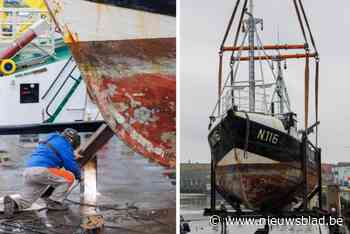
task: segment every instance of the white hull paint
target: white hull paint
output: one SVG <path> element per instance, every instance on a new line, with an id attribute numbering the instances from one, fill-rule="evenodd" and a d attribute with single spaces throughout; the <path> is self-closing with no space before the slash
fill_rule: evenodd
<path id="1" fill-rule="evenodd" d="M 274 163 L 278 164 L 279 162 L 254 153 L 248 152 L 238 148 L 234 148 L 226 154 L 223 159 L 220 160 L 217 165 L 220 166 L 225 166 L 243 164 L 270 164 Z"/>
<path id="2" fill-rule="evenodd" d="M 62 60 L 57 62 L 16 73 L 10 76 L 0 78 L 0 106 L 2 110 L 0 116 L 0 125 L 30 124 L 43 122 L 43 120 L 49 117 L 45 114 L 43 115 L 45 109 L 52 96 L 62 82 L 62 78 L 57 83 L 48 97 L 43 100 L 41 98 L 67 61 L 68 60 Z M 65 106 L 61 114 L 57 117 L 56 122 L 69 122 L 83 119 L 83 108 L 85 107 L 86 97 L 86 88 L 83 81 Z M 20 104 L 20 84 L 25 83 L 39 83 L 39 103 L 30 103 Z M 72 84 L 71 82 L 67 84 L 58 97 L 51 109 L 52 112 L 67 93 Z M 91 117 L 97 115 L 97 108 L 93 105 L 89 103 L 88 107 L 91 113 Z M 44 68 L 46 68 L 46 71 L 38 72 Z"/>
<path id="3" fill-rule="evenodd" d="M 163 38 L 176 37 L 176 18 L 159 14 L 135 10 L 98 3 L 81 0 L 46 0 L 48 6 L 58 23 L 61 30 L 67 35 L 71 33 L 75 40 L 80 41 L 96 41 L 117 40 Z"/>

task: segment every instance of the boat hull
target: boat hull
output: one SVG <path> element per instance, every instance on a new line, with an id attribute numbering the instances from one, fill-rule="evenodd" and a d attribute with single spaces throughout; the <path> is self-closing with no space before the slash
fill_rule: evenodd
<path id="1" fill-rule="evenodd" d="M 65 33 L 65 40 L 71 48 L 73 56 L 79 67 L 87 86 L 91 97 L 98 106 L 104 119 L 119 137 L 133 149 L 146 157 L 154 160 L 164 166 L 176 167 L 176 33 L 176 22 L 175 17 L 123 7 L 80 0 L 63 0 L 59 2 L 52 0 L 46 0 L 60 28 Z M 82 11 L 87 14 L 82 18 L 73 17 L 77 10 Z"/>
<path id="2" fill-rule="evenodd" d="M 211 132 L 209 136 L 209 140 L 212 154 L 215 160 L 215 175 L 217 191 L 231 204 L 242 203 L 247 208 L 260 211 L 270 211 L 279 210 L 287 207 L 293 202 L 300 201 L 303 189 L 302 183 L 303 179 L 301 163 L 301 142 L 287 133 L 280 129 L 273 128 L 255 120 L 249 120 L 241 116 L 236 115 L 233 111 L 229 111 L 227 115 Z M 315 153 L 309 147 L 307 150 L 308 165 L 307 169 L 308 185 L 308 192 L 310 192 L 316 187 L 317 177 L 315 157 Z M 269 132 L 271 137 L 267 137 L 266 132 Z M 265 138 L 260 134 L 265 132 Z M 246 134 L 249 134 L 247 142 Z"/>

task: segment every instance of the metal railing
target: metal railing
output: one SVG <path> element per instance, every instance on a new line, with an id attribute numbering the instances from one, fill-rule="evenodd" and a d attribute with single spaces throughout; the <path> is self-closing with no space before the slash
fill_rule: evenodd
<path id="1" fill-rule="evenodd" d="M 221 101 L 222 109 L 224 113 L 226 112 L 234 106 L 241 111 L 249 111 L 249 81 L 237 81 L 230 85 L 225 85 L 223 94 L 221 97 Z M 276 83 L 264 83 L 264 81 L 255 80 L 256 88 L 255 96 L 256 108 L 255 112 L 269 113 L 269 107 L 271 104 L 270 96 L 265 90 L 273 87 Z"/>
<path id="2" fill-rule="evenodd" d="M 34 43 L 44 49 L 47 54 L 53 54 L 55 50 L 55 44 L 54 35 L 55 29 L 52 23 L 47 10 L 43 10 L 30 8 L 0 8 L 0 47 L 5 47 L 20 37 L 24 33 L 27 31 L 30 26 L 36 22 L 41 19 L 45 19 L 50 23 L 50 28 L 47 32 L 40 35 L 34 40 Z M 31 49 L 36 49 L 35 47 Z"/>
<path id="3" fill-rule="evenodd" d="M 45 114 L 49 117 L 43 121 L 45 122 L 54 122 L 63 109 L 78 87 L 82 80 L 81 76 L 75 77 L 73 74 L 78 69 L 74 59 L 70 57 L 44 94 L 41 99 L 44 100 L 51 97 L 47 103 L 45 110 Z M 74 83 L 70 85 L 68 81 L 70 80 Z M 66 93 L 61 94 L 66 90 Z M 63 96 L 63 98 L 59 98 Z"/>

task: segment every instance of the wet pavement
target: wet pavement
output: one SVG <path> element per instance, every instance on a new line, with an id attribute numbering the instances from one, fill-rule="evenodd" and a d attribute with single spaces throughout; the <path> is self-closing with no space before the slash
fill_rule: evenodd
<path id="1" fill-rule="evenodd" d="M 203 216 L 204 208 L 210 207 L 210 196 L 205 194 L 181 194 L 180 203 L 180 214 L 184 217 L 185 221 L 189 224 L 191 231 L 187 234 L 219 234 L 223 233 L 220 225 L 214 226 L 209 223 L 209 217 Z M 278 225 L 270 227 L 270 234 L 325 234 L 330 232 L 326 226 L 310 225 L 299 225 L 301 226 L 293 225 Z M 253 234 L 259 229 L 263 228 L 265 225 L 243 224 L 227 224 L 226 234 Z M 224 203 L 226 208 L 230 209 L 229 205 L 219 198 L 218 199 L 217 204 Z"/>
<path id="2" fill-rule="evenodd" d="M 105 233 L 176 233 L 176 187 L 173 180 L 164 175 L 168 170 L 136 154 L 115 137 L 98 153 L 97 197 L 98 213 L 103 215 L 105 223 Z M 41 210 L 43 211 L 19 213 L 14 219 L 6 220 L 0 215 L 0 233 L 79 233 L 83 232 L 80 228 L 81 218 L 80 211 L 81 205 L 77 203 L 80 199 L 79 186 L 69 195 L 70 210 L 64 212 Z M 1 137 L 0 150 L 8 151 L 8 153 L 0 153 L 0 157 L 10 159 L 0 164 L 0 196 L 17 193 L 21 189 L 22 183 L 21 173 L 23 172 L 24 164 L 34 145 L 18 143 L 18 137 L 14 136 Z"/>

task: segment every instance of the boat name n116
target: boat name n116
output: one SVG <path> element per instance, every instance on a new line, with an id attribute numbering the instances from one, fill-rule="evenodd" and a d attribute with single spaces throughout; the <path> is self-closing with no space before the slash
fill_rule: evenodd
<path id="1" fill-rule="evenodd" d="M 267 142 L 274 144 L 277 144 L 279 140 L 279 135 L 277 134 L 264 129 L 260 129 L 257 135 L 257 139 L 262 141 Z"/>

